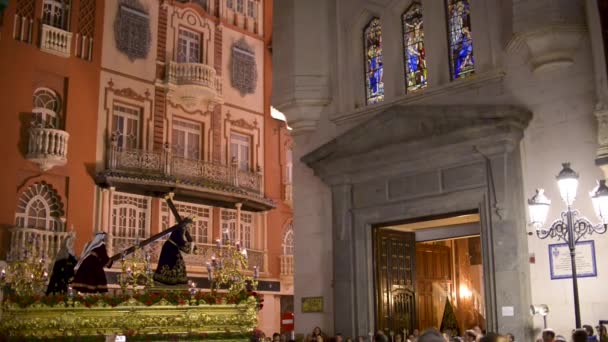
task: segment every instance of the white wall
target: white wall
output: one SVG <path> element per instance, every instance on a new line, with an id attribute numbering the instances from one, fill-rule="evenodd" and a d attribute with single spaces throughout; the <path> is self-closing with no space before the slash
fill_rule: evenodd
<path id="1" fill-rule="evenodd" d="M 273 104 L 283 111 L 294 128 L 295 160 L 360 122 L 368 119 L 392 104 L 513 104 L 533 112 L 534 116 L 521 143 L 524 187 L 527 197 L 531 197 L 536 187 L 544 187 L 553 204 L 548 221 L 558 218 L 562 206 L 554 178 L 564 161 L 570 161 L 581 177 L 578 200 L 575 205 L 583 215 L 596 222 L 588 194 L 602 174 L 594 162 L 597 145 L 596 120 L 593 113 L 596 102 L 590 43 L 583 28 L 585 18 L 583 2 L 554 1 L 549 8 L 538 6 L 534 0 L 471 0 L 476 77 L 450 83 L 447 50 L 445 13 L 440 1 L 422 0 L 425 25 L 427 62 L 429 70 L 429 87 L 418 94 L 403 94 L 400 15 L 411 1 L 389 1 L 339 0 L 323 2 L 309 1 L 305 4 L 296 0 L 275 1 L 274 64 L 275 75 Z M 309 333 L 317 325 L 330 333 L 332 329 L 332 252 L 331 235 L 331 199 L 329 189 L 302 162 L 294 162 L 294 186 L 296 247 L 295 304 L 297 333 Z M 562 334 L 567 334 L 574 326 L 573 304 L 570 280 L 550 280 L 547 245 L 558 241 L 540 240 L 533 236 L 528 239 L 530 253 L 535 253 L 536 263 L 531 266 L 532 303 L 550 305 L 549 325 Z M 372 16 L 380 17 L 384 34 L 386 101 L 378 106 L 364 107 L 362 29 Z M 595 236 L 598 277 L 581 279 L 579 283 L 583 324 L 596 324 L 599 319 L 608 319 L 608 297 L 605 290 L 608 279 L 608 235 Z M 533 62 L 556 51 L 573 61 L 572 65 L 533 73 Z M 320 314 L 301 313 L 301 297 L 324 296 L 326 311 Z M 316 76 L 316 80 L 329 79 L 329 91 L 321 81 L 308 83 L 306 88 L 299 86 L 303 69 Z M 539 54 L 532 54 L 526 43 L 527 38 L 533 48 L 547 47 Z M 327 14 L 330 18 L 310 16 L 314 8 Z M 324 38 L 312 43 L 298 37 L 303 35 Z M 310 23 L 305 29 L 297 24 L 306 20 Z M 542 320 L 535 319 L 536 328 L 542 327 Z M 325 70 L 319 63 L 336 67 Z M 329 51 L 329 56 L 320 55 L 320 51 Z M 540 37 L 535 42 L 529 37 Z"/>

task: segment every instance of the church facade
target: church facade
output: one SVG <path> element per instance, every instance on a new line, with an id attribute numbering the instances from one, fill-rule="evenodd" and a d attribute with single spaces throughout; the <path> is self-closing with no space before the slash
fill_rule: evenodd
<path id="1" fill-rule="evenodd" d="M 547 325 L 566 337 L 575 326 L 572 280 L 558 265 L 564 241 L 538 238 L 527 211 L 527 200 L 541 187 L 552 201 L 546 225 L 560 218 L 560 212 L 565 210 L 555 179 L 565 161 L 580 175 L 575 208 L 593 223 L 599 222 L 588 194 L 605 175 L 606 118 L 608 114 L 606 1 L 488 1 L 472 0 L 418 1 L 313 0 L 275 2 L 273 53 L 273 106 L 285 113 L 294 137 L 295 231 L 295 309 L 297 333 L 309 334 L 316 325 L 326 332 L 361 337 L 380 329 L 392 334 L 430 327 L 468 329 L 479 324 L 484 330 L 514 333 L 518 340 L 532 340 L 544 326 L 541 315 L 531 315 L 531 305 L 548 305 Z M 588 255 L 578 260 L 580 310 L 582 323 L 594 326 L 607 317 L 605 292 L 608 234 L 584 236 L 577 248 Z M 312 299 L 323 306 L 310 306 Z"/>
<path id="2" fill-rule="evenodd" d="M 171 192 L 180 215 L 197 217 L 191 233 L 199 253 L 185 257 L 189 277 L 203 283 L 207 277 L 205 263 L 211 259 L 215 242 L 225 232 L 248 250 L 250 272 L 259 271 L 265 304 L 259 316 L 260 328 L 267 333 L 279 331 L 280 312 L 291 310 L 293 287 L 293 229 L 291 221 L 291 141 L 285 123 L 270 117 L 270 90 L 272 74 L 269 46 L 271 37 L 272 3 L 256 0 L 187 1 L 127 0 L 122 1 L 56 0 L 11 1 L 3 11 L 0 59 L 3 63 L 3 124 L 6 132 L 4 180 L 0 209 L 3 225 L 2 252 L 14 257 L 29 239 L 40 239 L 52 260 L 61 240 L 71 231 L 75 232 L 77 252 L 97 229 L 107 232 L 108 254 L 112 255 L 177 223 L 161 196 Z M 151 246 L 152 260 L 159 255 L 162 241 Z M 121 265 L 107 272 L 111 284 Z"/>

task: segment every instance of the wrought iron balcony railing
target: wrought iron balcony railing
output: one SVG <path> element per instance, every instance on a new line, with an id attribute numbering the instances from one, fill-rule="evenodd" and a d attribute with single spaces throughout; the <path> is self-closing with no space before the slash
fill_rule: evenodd
<path id="1" fill-rule="evenodd" d="M 174 156 L 168 148 L 161 151 L 150 151 L 139 149 L 122 149 L 112 145 L 109 152 L 109 169 L 113 171 L 119 171 L 135 173 L 147 177 L 172 177 L 201 184 L 213 184 L 233 187 L 257 195 L 263 195 L 261 174 L 255 172 L 239 170 L 235 164 L 230 166 L 201 160 L 195 160 Z"/>

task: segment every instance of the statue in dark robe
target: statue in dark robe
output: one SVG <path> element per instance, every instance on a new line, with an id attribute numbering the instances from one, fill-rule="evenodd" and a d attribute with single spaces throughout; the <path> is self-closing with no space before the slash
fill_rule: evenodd
<path id="1" fill-rule="evenodd" d="M 67 293 L 69 284 L 74 276 L 74 269 L 78 259 L 74 256 L 73 245 L 74 235 L 70 235 L 63 241 L 55 260 L 47 290 L 45 295 L 58 294 L 63 294 Z"/>
<path id="2" fill-rule="evenodd" d="M 169 237 L 164 243 L 160 253 L 158 265 L 153 277 L 154 281 L 167 285 L 174 285 L 187 284 L 187 275 L 185 263 L 183 258 L 180 252 L 190 253 L 191 243 L 188 243 L 185 237 L 185 231 L 189 221 L 184 221 L 182 229 L 177 229 L 171 233 Z"/>
<path id="3" fill-rule="evenodd" d="M 104 267 L 111 267 L 111 263 L 108 264 L 109 260 L 105 244 L 106 232 L 98 232 L 93 240 L 86 245 L 79 261 L 75 268 L 75 274 L 72 286 L 74 290 L 85 293 L 103 293 L 108 292 L 107 282 L 105 274 Z"/>

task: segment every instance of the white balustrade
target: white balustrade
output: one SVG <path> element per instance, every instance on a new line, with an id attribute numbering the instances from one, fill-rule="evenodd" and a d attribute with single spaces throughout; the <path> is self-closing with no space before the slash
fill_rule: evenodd
<path id="1" fill-rule="evenodd" d="M 45 171 L 55 166 L 61 166 L 67 163 L 68 144 L 69 134 L 62 130 L 49 128 L 33 127 L 30 130 L 30 134 L 28 144 L 28 152 L 26 158 L 31 161 L 40 165 L 40 168 Z"/>
<path id="2" fill-rule="evenodd" d="M 218 81 L 216 76 L 216 72 L 213 67 L 199 63 L 184 63 L 170 62 L 168 76 L 170 82 L 179 85 L 197 85 L 206 87 L 216 92 L 217 92 L 217 85 Z"/>
<path id="3" fill-rule="evenodd" d="M 280 258 L 280 262 L 281 276 L 293 276 L 294 274 L 294 262 L 293 255 L 281 255 Z"/>
<path id="4" fill-rule="evenodd" d="M 70 233 L 66 232 L 56 232 L 32 228 L 12 227 L 14 228 L 9 228 L 10 236 L 10 248 L 8 257 L 12 260 L 23 258 L 25 251 L 32 252 L 36 252 L 38 255 L 46 257 L 47 262 L 49 263 L 55 259 L 55 257 L 59 250 L 63 241 L 67 238 Z M 28 244 L 32 243 L 36 251 L 28 250 Z"/>
<path id="5" fill-rule="evenodd" d="M 70 55 L 72 40 L 72 33 L 46 24 L 42 24 L 41 37 L 41 43 L 40 50 L 63 57 L 69 57 Z"/>

